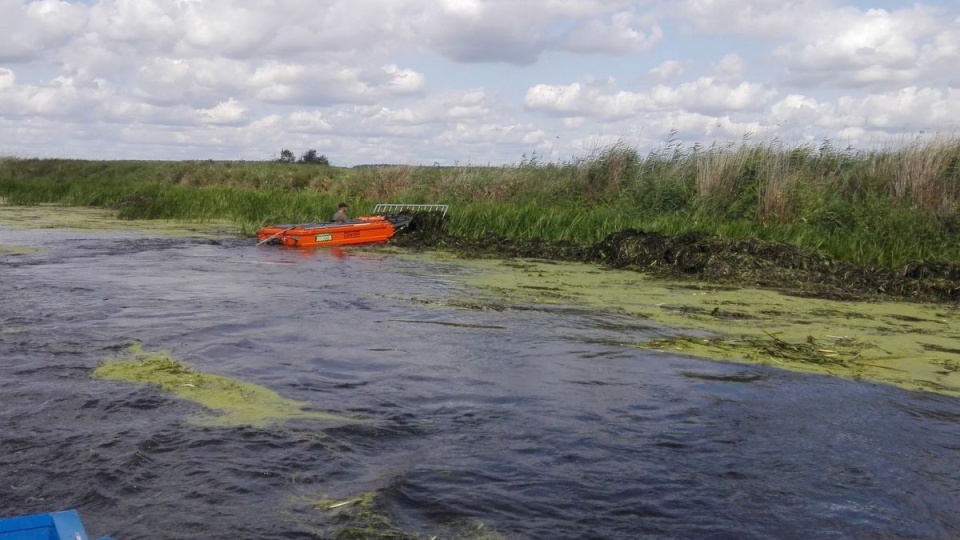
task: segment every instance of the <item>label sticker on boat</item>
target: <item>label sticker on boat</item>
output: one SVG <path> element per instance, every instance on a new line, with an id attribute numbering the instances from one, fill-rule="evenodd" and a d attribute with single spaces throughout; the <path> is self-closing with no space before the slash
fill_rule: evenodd
<path id="1" fill-rule="evenodd" d="M 333 239 L 333 235 L 330 233 L 323 233 L 325 234 L 320 234 L 316 235 L 315 241 L 317 242 L 321 242 L 330 241 Z"/>

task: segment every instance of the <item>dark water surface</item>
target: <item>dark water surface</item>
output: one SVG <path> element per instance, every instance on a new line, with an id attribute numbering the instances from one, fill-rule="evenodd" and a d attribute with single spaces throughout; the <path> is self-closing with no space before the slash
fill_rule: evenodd
<path id="1" fill-rule="evenodd" d="M 254 246 L 252 241 L 139 238 L 127 233 L 1 230 L 0 243 L 45 247 L 37 254 L 0 254 L 0 516 L 78 508 L 90 533 L 128 539 L 311 538 L 336 535 L 343 526 L 312 506 L 319 498 L 348 499 L 375 491 L 387 519 L 407 533 L 448 538 L 480 524 L 506 538 L 960 538 L 960 400 L 873 384 L 699 360 L 602 343 L 625 335 L 631 342 L 662 331 L 644 321 L 568 309 L 467 310 L 443 302 L 471 295 L 460 279 L 467 270 L 375 252 L 297 252 Z M 198 406 L 143 385 L 90 379 L 91 369 L 137 339 L 148 349 L 166 349 L 200 371 L 235 377 L 271 388 L 314 409 L 369 419 L 356 425 L 297 420 L 272 428 L 200 428 L 188 423 Z"/>

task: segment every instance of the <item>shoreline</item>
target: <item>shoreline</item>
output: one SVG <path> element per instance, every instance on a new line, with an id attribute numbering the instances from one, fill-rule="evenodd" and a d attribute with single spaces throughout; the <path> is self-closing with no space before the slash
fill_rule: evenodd
<path id="1" fill-rule="evenodd" d="M 464 309 L 540 309 L 545 305 L 569 304 L 604 313 L 620 313 L 664 328 L 662 337 L 648 341 L 631 338 L 628 333 L 611 341 L 610 345 L 640 348 L 730 362 L 768 365 L 785 369 L 876 381 L 941 394 L 960 395 L 960 350 L 955 347 L 960 309 L 956 299 L 958 284 L 956 264 L 912 265 L 897 271 L 860 268 L 833 260 L 821 254 L 769 242 L 733 240 L 700 233 L 672 237 L 635 230 L 621 231 L 594 245 L 534 240 L 514 241 L 493 237 L 471 241 L 443 234 L 441 229 L 424 227 L 371 247 L 351 247 L 345 251 L 383 251 L 414 256 L 441 256 L 476 269 L 480 273 L 469 279 L 470 292 L 443 304 Z M 103 212 L 83 209 L 20 207 L 0 207 L 0 228 L 9 228 L 8 245 L 0 244 L 0 265 L 13 264 L 32 253 L 16 241 L 15 229 L 125 230 L 220 244 L 253 247 L 255 240 L 210 224 L 108 219 Z"/>
<path id="2" fill-rule="evenodd" d="M 960 263 L 952 262 L 911 263 L 897 269 L 860 266 L 835 260 L 821 253 L 775 242 L 733 239 L 705 233 L 695 232 L 672 236 L 632 229 L 612 234 L 597 244 L 587 245 L 539 240 L 515 240 L 493 237 L 481 240 L 464 239 L 440 234 L 413 233 L 390 240 L 392 245 L 404 247 L 442 249 L 477 258 L 508 257 L 591 263 L 614 269 L 633 270 L 658 278 L 687 282 L 704 282 L 712 285 L 768 289 L 795 296 L 839 300 L 875 301 L 888 300 L 960 304 Z"/>
<path id="3" fill-rule="evenodd" d="M 819 252 L 786 244 L 753 239 L 734 239 L 708 233 L 694 232 L 671 236 L 634 229 L 619 231 L 594 244 L 536 239 L 520 240 L 494 236 L 476 239 L 453 236 L 443 232 L 443 224 L 426 220 L 409 232 L 394 237 L 385 245 L 413 249 L 441 249 L 476 258 L 513 257 L 598 264 L 602 267 L 638 271 L 657 278 L 716 286 L 763 288 L 794 296 L 841 300 L 871 301 L 892 300 L 960 305 L 960 262 L 913 262 L 895 269 L 865 266 L 839 261 Z M 243 237 L 234 226 L 223 220 L 196 222 L 185 220 L 138 220 L 116 219 L 110 210 L 84 207 L 40 206 L 12 206 L 0 204 L 0 226 L 15 228 L 65 228 L 138 230 L 161 232 L 166 235 Z M 14 252 L 15 245 L 1 251 Z"/>

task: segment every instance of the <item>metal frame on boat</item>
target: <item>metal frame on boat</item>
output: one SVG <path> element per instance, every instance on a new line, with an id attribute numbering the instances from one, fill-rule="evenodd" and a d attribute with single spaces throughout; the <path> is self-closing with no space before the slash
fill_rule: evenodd
<path id="1" fill-rule="evenodd" d="M 374 211 L 374 215 L 380 215 L 392 213 L 397 213 L 405 211 L 416 212 L 436 212 L 441 214 L 441 216 L 446 216 L 449 206 L 447 205 L 421 204 L 393 203 L 380 203 L 375 206 Z"/>

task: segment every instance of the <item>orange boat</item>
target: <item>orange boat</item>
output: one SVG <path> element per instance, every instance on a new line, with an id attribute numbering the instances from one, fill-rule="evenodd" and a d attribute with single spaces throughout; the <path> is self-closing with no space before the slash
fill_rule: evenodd
<path id="1" fill-rule="evenodd" d="M 374 210 L 374 215 L 362 216 L 344 223 L 334 222 L 271 225 L 257 230 L 258 245 L 265 244 L 274 244 L 286 246 L 311 247 L 339 246 L 385 242 L 398 232 L 408 227 L 417 212 L 441 212 L 444 217 L 448 209 L 447 205 L 401 204 L 378 204 Z"/>

